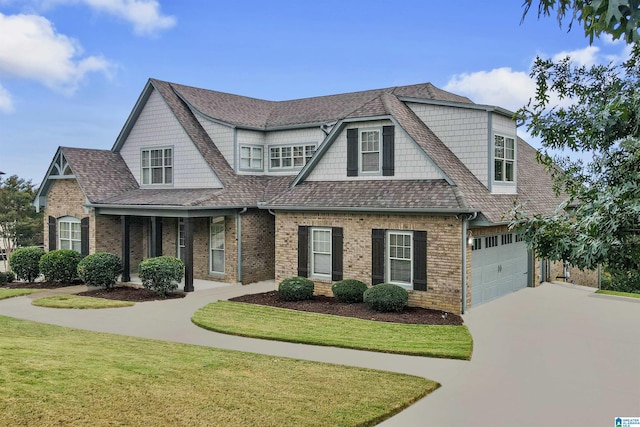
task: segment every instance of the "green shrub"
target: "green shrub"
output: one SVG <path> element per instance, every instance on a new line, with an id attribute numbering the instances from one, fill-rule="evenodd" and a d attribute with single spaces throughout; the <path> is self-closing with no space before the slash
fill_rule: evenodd
<path id="1" fill-rule="evenodd" d="M 21 248 L 12 252 L 9 259 L 9 263 L 12 271 L 16 274 L 17 278 L 24 280 L 28 282 L 32 282 L 40 275 L 39 262 L 41 258 L 46 252 L 41 248 L 35 247 L 29 247 L 27 248 Z"/>
<path id="2" fill-rule="evenodd" d="M 334 297 L 338 299 L 340 302 L 349 303 L 356 303 L 363 302 L 363 295 L 368 287 L 364 282 L 352 279 L 346 279 L 332 284 L 332 290 Z"/>
<path id="3" fill-rule="evenodd" d="M 301 277 L 293 277 L 282 280 L 278 287 L 278 293 L 281 298 L 286 301 L 299 301 L 313 299 L 314 283 L 309 279 Z"/>
<path id="4" fill-rule="evenodd" d="M 7 283 L 11 283 L 15 281 L 15 274 L 11 271 L 7 271 L 6 273 L 5 271 L 6 279 Z"/>
<path id="5" fill-rule="evenodd" d="M 0 286 L 3 285 L 4 285 L 8 282 L 6 273 L 2 272 L 0 272 Z"/>
<path id="6" fill-rule="evenodd" d="M 77 269 L 78 276 L 86 285 L 100 287 L 109 289 L 115 284 L 118 277 L 123 271 L 122 261 L 119 257 L 111 253 L 103 252 L 99 252 L 86 257 L 79 262 Z"/>
<path id="7" fill-rule="evenodd" d="M 142 281 L 143 286 L 155 292 L 160 296 L 165 297 L 171 292 L 176 290 L 180 281 L 181 281 L 184 273 L 184 263 L 178 258 L 166 256 L 146 259 L 140 263 L 138 270 L 139 276 Z"/>
<path id="8" fill-rule="evenodd" d="M 601 279 L 601 289 L 631 293 L 640 293 L 640 271 L 636 270 L 624 271 L 611 268 L 608 268 L 606 273 L 602 274 Z"/>
<path id="9" fill-rule="evenodd" d="M 383 284 L 375 285 L 364 292 L 363 300 L 370 309 L 381 312 L 400 312 L 407 305 L 408 299 L 408 293 L 403 287 L 391 284 L 385 283 Z"/>
<path id="10" fill-rule="evenodd" d="M 62 283 L 69 283 L 78 277 L 77 272 L 77 268 L 79 263 L 83 258 L 81 254 L 73 250 L 67 249 L 61 249 L 57 250 L 53 250 L 45 254 L 40 259 L 39 264 L 40 272 L 44 275 L 45 280 Z"/>

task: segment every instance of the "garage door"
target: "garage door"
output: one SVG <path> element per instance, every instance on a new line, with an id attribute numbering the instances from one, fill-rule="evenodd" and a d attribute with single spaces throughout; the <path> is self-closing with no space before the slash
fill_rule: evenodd
<path id="1" fill-rule="evenodd" d="M 518 241 L 515 234 L 511 233 L 483 237 L 474 239 L 474 244 L 472 250 L 472 274 L 471 279 L 472 301 L 472 307 L 489 301 L 527 286 L 528 278 L 528 253 L 524 242 Z"/>

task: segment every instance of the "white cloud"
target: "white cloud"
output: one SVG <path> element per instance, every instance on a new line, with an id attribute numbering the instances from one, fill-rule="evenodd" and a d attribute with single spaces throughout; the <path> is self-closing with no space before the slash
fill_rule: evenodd
<path id="1" fill-rule="evenodd" d="M 82 49 L 78 42 L 64 35 L 57 33 L 52 23 L 43 17 L 35 15 L 14 15 L 8 16 L 0 13 L 0 75 L 35 80 L 53 89 L 69 93 L 73 93 L 87 73 L 94 72 L 102 72 L 108 75 L 112 67 L 106 59 L 97 56 L 81 57 Z"/>
<path id="2" fill-rule="evenodd" d="M 1 112 L 10 113 L 14 111 L 14 109 L 11 97 L 9 93 L 0 84 L 0 110 Z"/>
<path id="3" fill-rule="evenodd" d="M 601 48 L 594 46 L 588 46 L 588 47 L 571 51 L 562 51 L 552 56 L 552 61 L 559 61 L 569 56 L 572 62 L 580 66 L 585 66 L 589 67 L 599 62 L 599 58 L 598 54 Z"/>
<path id="4" fill-rule="evenodd" d="M 132 24 L 134 28 L 135 33 L 141 35 L 153 35 L 159 31 L 171 28 L 176 25 L 176 18 L 172 16 L 163 15 L 160 10 L 160 3 L 156 0 L 43 0 L 42 4 L 46 6 L 53 6 L 59 4 L 84 4 L 93 9 L 100 12 L 115 16 Z"/>
<path id="5" fill-rule="evenodd" d="M 535 84 L 526 72 L 519 71 L 515 71 L 510 68 L 505 67 L 491 70 L 492 71 L 483 71 L 454 75 L 445 86 L 444 89 L 455 93 L 467 96 L 477 103 L 500 106 L 508 109 L 514 111 L 526 104 L 535 91 Z"/>

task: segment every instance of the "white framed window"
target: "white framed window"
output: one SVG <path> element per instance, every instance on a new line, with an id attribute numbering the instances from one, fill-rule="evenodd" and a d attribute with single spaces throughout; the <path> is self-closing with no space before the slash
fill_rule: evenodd
<path id="1" fill-rule="evenodd" d="M 311 270 L 311 276 L 322 278 L 331 278 L 332 266 L 332 233 L 330 228 L 311 228 L 311 237 L 310 241 L 311 251 L 311 260 L 310 264 Z"/>
<path id="2" fill-rule="evenodd" d="M 70 249 L 81 253 L 81 223 L 79 219 L 71 216 L 66 216 L 58 219 L 58 248 L 63 249 Z"/>
<path id="3" fill-rule="evenodd" d="M 177 237 L 177 257 L 184 262 L 184 257 L 183 259 L 184 254 L 185 244 L 185 224 L 183 218 L 178 218 Z"/>
<path id="4" fill-rule="evenodd" d="M 269 165 L 270 169 L 286 169 L 301 168 L 307 164 L 313 156 L 316 146 L 312 144 L 307 144 L 303 145 L 282 146 L 274 147 L 269 147 Z"/>
<path id="5" fill-rule="evenodd" d="M 500 135 L 494 135 L 494 180 L 502 182 L 514 182 L 515 147 L 515 142 L 514 138 L 507 137 Z"/>
<path id="6" fill-rule="evenodd" d="M 141 149 L 142 184 L 173 184 L 173 148 L 158 148 L 156 149 Z"/>
<path id="7" fill-rule="evenodd" d="M 473 242 L 471 250 L 474 251 L 483 249 L 482 248 L 482 238 L 473 238 Z"/>
<path id="8" fill-rule="evenodd" d="M 387 243 L 386 253 L 387 259 L 387 282 L 403 286 L 407 286 L 411 287 L 413 282 L 413 233 L 405 231 L 387 231 L 386 241 Z"/>
<path id="9" fill-rule="evenodd" d="M 379 173 L 381 168 L 381 134 L 380 130 L 361 130 L 359 133 L 359 147 L 360 151 L 359 160 L 360 173 Z"/>
<path id="10" fill-rule="evenodd" d="M 225 269 L 225 224 L 224 217 L 216 217 L 211 218 L 210 231 L 210 272 L 215 273 L 224 273 Z"/>
<path id="11" fill-rule="evenodd" d="M 247 146 L 240 146 L 240 168 L 247 170 L 263 170 L 263 147 Z"/>

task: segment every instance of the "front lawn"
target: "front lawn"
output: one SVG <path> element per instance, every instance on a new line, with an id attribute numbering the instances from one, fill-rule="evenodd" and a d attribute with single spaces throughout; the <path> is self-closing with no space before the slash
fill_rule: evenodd
<path id="1" fill-rule="evenodd" d="M 13 426 L 59 425 L 198 426 L 365 426 L 374 425 L 403 409 L 438 387 L 437 383 L 413 376 L 203 347 L 63 328 L 0 316 L 0 425 Z"/>
<path id="2" fill-rule="evenodd" d="M 73 295 L 58 295 L 38 299 L 33 301 L 32 305 L 54 308 L 83 309 L 93 309 L 108 308 L 125 307 L 134 306 L 133 302 L 113 300 L 101 298 L 97 298 Z"/>
<path id="3" fill-rule="evenodd" d="M 626 297 L 635 298 L 640 298 L 640 294 L 636 293 L 631 293 L 614 291 L 606 290 L 598 290 L 594 293 L 598 294 L 602 294 L 609 295 Z"/>
<path id="4" fill-rule="evenodd" d="M 209 330 L 223 333 L 258 338 L 317 345 L 331 346 L 373 351 L 423 356 L 469 360 L 472 352 L 472 338 L 466 326 L 419 325 L 382 322 L 305 312 L 246 303 L 225 301 L 218 301 L 207 305 L 196 311 L 192 319 L 195 324 Z"/>
<path id="5" fill-rule="evenodd" d="M 17 289 L 0 289 L 0 300 L 14 297 L 26 295 L 30 294 L 41 291 L 37 289 L 19 289 L 15 288 Z"/>

